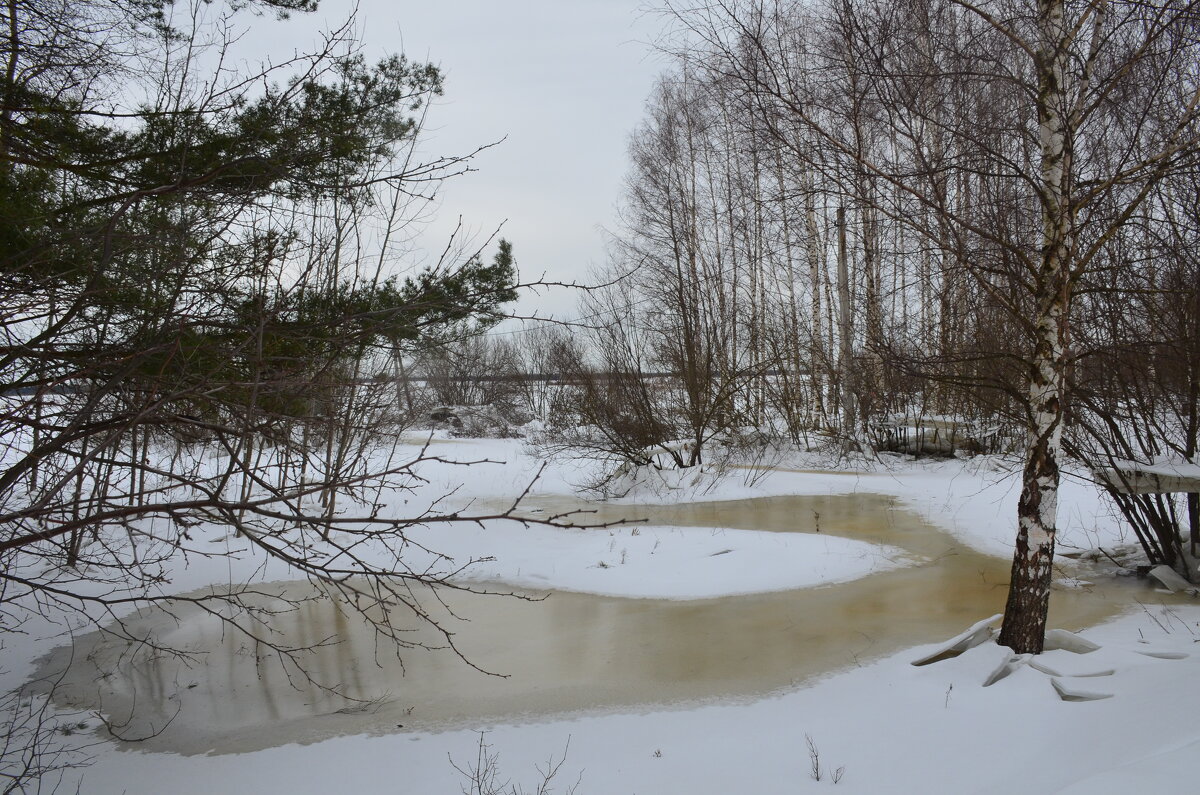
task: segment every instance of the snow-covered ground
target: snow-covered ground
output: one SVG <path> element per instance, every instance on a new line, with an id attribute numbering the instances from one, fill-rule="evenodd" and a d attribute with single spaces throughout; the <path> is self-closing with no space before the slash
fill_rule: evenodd
<path id="1" fill-rule="evenodd" d="M 1162 601 L 1151 590 L 1124 616 L 1081 633 L 1101 648 L 1084 655 L 1057 650 L 986 688 L 982 683 L 1008 658 L 1007 650 L 988 642 L 954 658 L 918 668 L 910 664 L 934 647 L 912 648 L 759 700 L 550 717 L 538 722 L 498 723 L 451 731 L 344 737 L 241 754 L 194 756 L 124 751 L 106 743 L 94 749 L 81 792 L 150 793 L 168 790 L 177 793 L 459 792 L 467 783 L 456 769 L 476 764 L 480 730 L 504 778 L 532 790 L 549 757 L 566 757 L 552 791 L 563 792 L 578 779 L 580 793 L 788 793 L 833 786 L 849 792 L 1060 792 L 1191 791 L 1194 774 L 1186 764 L 1200 747 L 1200 727 L 1188 695 L 1200 672 L 1200 606 Z M 902 550 L 843 538 L 730 529 L 629 526 L 589 532 L 527 527 L 515 522 L 462 523 L 424 530 L 418 540 L 459 560 L 486 557 L 471 576 L 523 586 L 645 598 L 695 599 L 819 585 L 861 577 L 912 563 Z M 640 504 L 742 499 L 777 495 L 886 494 L 985 554 L 1009 555 L 1017 488 L 1015 475 L 997 458 L 919 463 L 897 457 L 820 472 L 820 460 L 790 460 L 762 478 L 736 471 L 715 484 L 690 472 L 636 486 L 618 502 Z M 465 468 L 430 462 L 421 472 L 430 482 L 394 510 L 421 510 L 439 496 L 443 509 L 485 513 L 527 488 L 542 464 L 519 440 L 437 444 L 441 457 L 502 462 Z M 1131 540 L 1091 485 L 1068 478 L 1060 504 L 1061 550 L 1108 548 Z M 534 483 L 527 502 L 569 493 L 590 474 L 585 466 L 556 461 Z M 172 582 L 180 591 L 239 576 L 226 560 L 195 561 Z M 53 640 L 32 638 L 5 666 L 19 673 Z M 269 567 L 254 576 L 277 580 L 283 573 Z M 1062 701 L 1054 682 L 1065 693 L 1096 700 Z"/>

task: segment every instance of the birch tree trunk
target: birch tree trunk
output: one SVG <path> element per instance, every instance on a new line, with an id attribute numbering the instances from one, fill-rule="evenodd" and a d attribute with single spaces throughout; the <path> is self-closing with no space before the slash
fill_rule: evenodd
<path id="1" fill-rule="evenodd" d="M 810 374 L 819 422 L 824 423 L 825 417 L 824 392 L 828 379 L 826 364 L 827 358 L 825 351 L 821 294 L 822 285 L 821 248 L 822 243 L 817 222 L 814 182 L 810 172 L 806 172 L 805 183 L 806 250 L 809 269 L 809 279 L 811 286 L 811 317 Z"/>
<path id="2" fill-rule="evenodd" d="M 838 246 L 839 340 L 840 344 L 839 363 L 839 378 L 841 402 L 841 430 L 847 449 L 851 449 L 857 436 L 856 429 L 856 407 L 850 381 L 853 370 L 853 330 L 851 308 L 845 206 L 839 206 L 837 212 Z"/>
<path id="3" fill-rule="evenodd" d="M 1063 395 L 1071 288 L 1070 267 L 1072 240 L 1071 151 L 1067 107 L 1067 50 L 1064 0 L 1038 0 L 1040 42 L 1034 62 L 1038 77 L 1038 112 L 1043 232 L 1041 258 L 1035 280 L 1034 298 L 1036 309 L 1034 350 L 1029 366 L 1028 440 L 1018 512 L 1018 529 L 1007 602 L 999 642 L 1019 653 L 1041 653 L 1043 646 L 1055 543 L 1057 504 L 1060 475 L 1058 463 L 1063 414 Z"/>

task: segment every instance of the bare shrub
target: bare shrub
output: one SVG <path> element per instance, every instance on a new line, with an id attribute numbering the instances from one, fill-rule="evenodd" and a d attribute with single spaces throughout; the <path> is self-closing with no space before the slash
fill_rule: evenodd
<path id="1" fill-rule="evenodd" d="M 566 741 L 562 754 L 556 759 L 554 755 L 549 756 L 543 766 L 535 765 L 537 776 L 529 789 L 519 783 L 515 784 L 503 774 L 499 763 L 500 755 L 486 740 L 486 732 L 480 732 L 474 761 L 460 765 L 450 756 L 450 765 L 465 779 L 461 791 L 465 795 L 551 795 L 555 792 L 554 781 L 561 771 L 569 752 L 570 736 Z M 567 795 L 576 795 L 582 778 L 582 771 L 575 783 L 562 790 Z"/>

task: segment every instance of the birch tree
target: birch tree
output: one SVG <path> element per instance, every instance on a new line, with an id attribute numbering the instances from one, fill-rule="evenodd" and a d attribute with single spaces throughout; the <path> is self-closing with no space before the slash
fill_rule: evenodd
<path id="1" fill-rule="evenodd" d="M 1096 266 L 1097 256 L 1124 228 L 1156 186 L 1193 164 L 1197 155 L 1196 6 L 1192 2 L 1139 3 L 1102 0 L 927 0 L 916 5 L 889 0 L 804 6 L 766 0 L 717 0 L 699 6 L 672 2 L 667 10 L 682 32 L 676 54 L 685 63 L 741 88 L 763 115 L 759 124 L 784 150 L 796 152 L 792 129 L 803 128 L 840 168 L 823 176 L 837 183 L 844 174 L 864 174 L 880 188 L 845 192 L 869 199 L 873 211 L 922 239 L 944 264 L 962 270 L 985 312 L 997 308 L 1018 335 L 1010 349 L 984 355 L 1020 362 L 1020 384 L 1003 368 L 982 368 L 964 380 L 1008 395 L 1026 428 L 1012 574 L 1001 642 L 1020 652 L 1041 651 L 1054 550 L 1062 436 L 1069 395 L 1074 294 Z M 794 45 L 823 25 L 870 69 L 854 77 L 854 106 L 835 106 L 830 98 L 844 96 L 842 63 L 816 60 Z M 862 128 L 868 123 L 888 132 L 888 146 L 863 146 Z M 951 351 L 946 358 L 964 362 L 970 354 Z"/>
<path id="2" fill-rule="evenodd" d="M 1193 3 L 1165 3 L 1155 8 L 1096 0 L 1079 4 L 1058 0 L 1038 0 L 1030 25 L 1004 23 L 991 7 L 959 3 L 1007 36 L 1032 63 L 1038 156 L 1034 185 L 1042 226 L 1038 249 L 1025 254 L 1031 278 L 1033 348 L 1028 360 L 1028 436 L 1017 518 L 1018 528 L 1001 642 L 1019 652 L 1041 652 L 1044 637 L 1055 543 L 1062 435 L 1068 394 L 1073 296 L 1104 244 L 1118 234 L 1157 184 L 1195 157 L 1198 143 L 1195 116 L 1200 86 L 1179 84 L 1179 75 L 1164 70 L 1170 63 L 1182 68 L 1196 58 L 1185 32 L 1195 21 Z M 1114 115 L 1162 114 L 1156 131 L 1119 129 Z M 1117 136 L 1127 148 L 1115 158 L 1106 156 Z M 1113 105 L 1119 91 L 1127 104 Z M 1161 92 L 1150 81 L 1161 81 Z"/>

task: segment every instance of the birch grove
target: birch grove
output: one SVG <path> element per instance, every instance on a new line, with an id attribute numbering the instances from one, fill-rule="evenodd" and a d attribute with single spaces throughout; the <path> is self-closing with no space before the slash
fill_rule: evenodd
<path id="1" fill-rule="evenodd" d="M 845 449 L 886 447 L 895 428 L 915 423 L 971 432 L 971 445 L 999 444 L 1024 461 L 1012 577 L 1002 641 L 1020 652 L 1040 652 L 1045 625 L 1064 444 L 1087 466 L 1103 466 L 1096 428 L 1114 429 L 1112 402 L 1085 364 L 1108 344 L 1093 332 L 1139 288 L 1162 290 L 1146 250 L 1176 263 L 1187 247 L 1148 244 L 1179 231 L 1177 195 L 1189 184 L 1198 149 L 1196 3 L 1128 3 L 1109 0 L 945 0 L 789 3 L 772 0 L 718 0 L 707 3 L 670 2 L 662 11 L 672 33 L 664 46 L 676 65 L 664 76 L 632 145 L 634 165 L 610 277 L 632 274 L 622 285 L 623 328 L 649 344 L 640 353 L 650 368 L 678 374 L 693 419 L 688 435 L 698 452 L 712 438 L 746 430 L 805 445 L 834 438 Z M 1194 461 L 1196 424 L 1185 411 L 1156 431 L 1165 441 L 1124 451 L 1147 459 L 1160 447 Z M 1159 511 L 1196 524 L 1197 506 L 1174 508 Z M 1155 553 L 1192 576 L 1160 543 Z M 1136 329 L 1146 342 L 1165 329 Z M 1153 501 L 1131 514 L 1144 523 Z M 1092 397 L 1072 408 L 1075 391 Z M 1118 437 L 1138 419 L 1117 423 Z"/>

